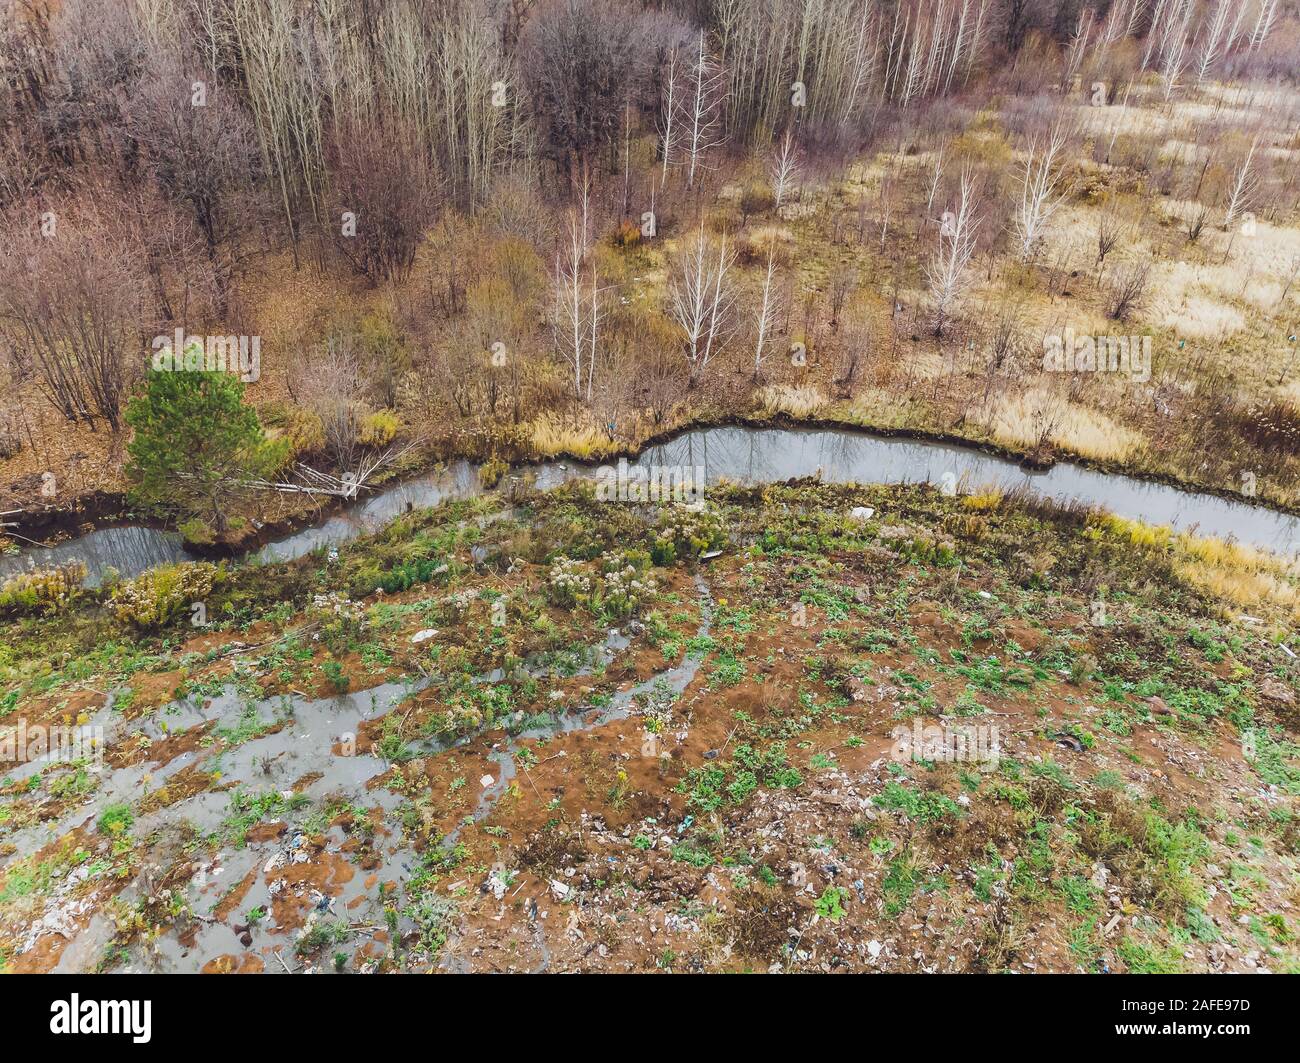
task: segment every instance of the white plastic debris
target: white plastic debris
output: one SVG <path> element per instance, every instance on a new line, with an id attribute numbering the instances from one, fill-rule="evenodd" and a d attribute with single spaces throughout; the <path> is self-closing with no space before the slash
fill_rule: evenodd
<path id="1" fill-rule="evenodd" d="M 423 629 L 412 635 L 411 642 L 414 644 L 419 644 L 433 637 L 438 633 L 436 629 Z"/>

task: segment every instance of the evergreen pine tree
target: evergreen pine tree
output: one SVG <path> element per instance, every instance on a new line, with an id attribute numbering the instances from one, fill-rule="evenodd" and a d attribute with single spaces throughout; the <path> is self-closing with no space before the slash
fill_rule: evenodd
<path id="1" fill-rule="evenodd" d="M 288 442 L 267 440 L 255 410 L 243 402 L 244 385 L 237 377 L 221 371 L 149 371 L 143 392 L 130 402 L 125 420 L 135 431 L 128 449 L 127 475 L 132 483 L 131 496 L 135 503 L 174 512 L 188 538 L 200 539 L 237 525 L 230 513 L 248 489 L 248 480 L 270 476 L 287 458 Z"/>

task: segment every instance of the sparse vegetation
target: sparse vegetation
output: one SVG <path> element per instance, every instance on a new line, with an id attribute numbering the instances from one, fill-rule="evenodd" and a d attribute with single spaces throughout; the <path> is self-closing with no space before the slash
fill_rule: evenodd
<path id="1" fill-rule="evenodd" d="M 841 451 L 875 428 L 923 466 L 959 443 L 1088 481 L 1122 482 L 1130 515 L 1147 496 L 1119 473 L 1186 484 L 1255 507 L 1300 508 L 1300 197 L 1295 5 L 1264 0 L 1084 6 L 1064 0 L 728 0 L 724 3 L 212 0 L 0 0 L 0 512 L 7 574 L 0 592 L 0 970 L 621 971 L 1243 972 L 1300 970 L 1294 891 L 1300 850 L 1300 568 L 1289 554 L 1111 513 L 1077 498 L 961 479 L 936 467 L 926 483 L 841 463 Z M 760 444 L 775 438 L 809 460 L 800 480 Z"/>

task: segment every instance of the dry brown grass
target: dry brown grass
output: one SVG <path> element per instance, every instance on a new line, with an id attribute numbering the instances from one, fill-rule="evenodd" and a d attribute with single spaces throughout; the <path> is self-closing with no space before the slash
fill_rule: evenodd
<path id="1" fill-rule="evenodd" d="M 1179 577 L 1198 589 L 1239 607 L 1255 609 L 1274 607 L 1295 617 L 1300 615 L 1300 592 L 1297 588 L 1296 562 L 1255 547 L 1214 537 L 1201 537 L 1106 514 L 1095 518 L 1095 525 L 1106 533 L 1142 548 L 1170 552 L 1173 557 L 1173 568 Z"/>
<path id="2" fill-rule="evenodd" d="M 768 415 L 784 414 L 796 418 L 811 418 L 824 410 L 830 402 L 820 387 L 813 385 L 797 385 L 775 384 L 766 386 L 760 390 L 757 397 L 761 410 Z"/>
<path id="3" fill-rule="evenodd" d="M 1102 412 L 1066 401 L 1044 388 L 1037 388 L 994 401 L 991 409 L 974 414 L 973 419 L 984 426 L 994 440 L 1002 445 L 1019 449 L 1036 447 L 1045 431 L 1048 443 L 1056 447 L 1094 460 L 1123 461 L 1130 459 L 1146 442 L 1141 434 L 1116 422 Z"/>
<path id="4" fill-rule="evenodd" d="M 533 450 L 538 457 L 553 457 L 564 454 L 585 460 L 593 460 L 611 455 L 617 450 L 617 444 L 593 424 L 585 422 L 575 423 L 552 412 L 546 412 L 530 422 L 527 428 Z"/>

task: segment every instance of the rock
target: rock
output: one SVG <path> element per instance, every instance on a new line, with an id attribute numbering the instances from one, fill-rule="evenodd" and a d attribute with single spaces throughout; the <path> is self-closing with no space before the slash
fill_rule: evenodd
<path id="1" fill-rule="evenodd" d="M 1259 692 L 1265 699 L 1290 705 L 1295 704 L 1296 700 L 1295 692 L 1291 687 L 1272 676 L 1267 676 L 1260 683 Z"/>

